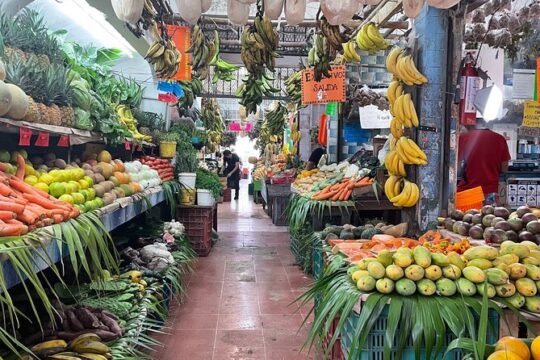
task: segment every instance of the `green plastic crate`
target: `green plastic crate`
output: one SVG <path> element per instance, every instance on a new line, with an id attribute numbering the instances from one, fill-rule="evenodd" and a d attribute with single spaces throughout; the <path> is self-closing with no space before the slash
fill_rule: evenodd
<path id="1" fill-rule="evenodd" d="M 373 326 L 365 344 L 359 357 L 353 360 L 383 360 L 384 354 L 385 335 L 387 326 L 388 305 L 386 305 L 381 314 Z M 341 333 L 341 347 L 344 359 L 347 359 L 351 345 L 359 315 L 354 311 L 351 316 L 347 319 L 344 330 Z M 495 311 L 490 309 L 489 312 L 488 343 L 495 343 L 499 338 L 499 316 Z M 402 356 L 402 360 L 415 360 L 415 351 L 411 339 L 403 351 Z M 441 353 L 436 359 L 442 359 L 447 346 L 455 337 L 450 331 L 446 336 Z M 460 352 L 456 350 L 448 355 L 444 360 L 461 360 L 462 356 Z M 421 354 L 421 359 L 425 359 L 425 353 L 423 350 Z M 393 350 L 392 359 L 394 359 L 395 353 Z M 394 343 L 393 348 L 398 347 Z M 398 328 L 396 334 L 400 333 Z"/>
<path id="2" fill-rule="evenodd" d="M 261 191 L 262 187 L 262 180 L 254 180 L 253 183 L 254 191 Z"/>
<path id="3" fill-rule="evenodd" d="M 322 251 L 322 240 L 319 238 L 313 247 L 312 253 L 313 251 L 312 260 L 313 264 L 312 266 L 314 279 L 318 279 L 322 273 L 324 264 L 323 256 Z"/>

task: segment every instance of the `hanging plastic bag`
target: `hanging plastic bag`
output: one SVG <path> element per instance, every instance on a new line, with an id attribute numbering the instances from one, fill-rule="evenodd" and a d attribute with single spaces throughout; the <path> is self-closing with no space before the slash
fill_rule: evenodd
<path id="1" fill-rule="evenodd" d="M 180 15 L 184 20 L 193 25 L 196 24 L 200 17 L 202 8 L 201 0 L 176 0 L 177 7 Z"/>
<path id="2" fill-rule="evenodd" d="M 429 6 L 430 6 L 441 9 L 448 9 L 458 4 L 461 0 L 427 0 Z"/>
<path id="3" fill-rule="evenodd" d="M 368 5 L 372 6 L 377 5 L 382 1 L 380 0 L 358 0 L 358 3 L 364 5 Z"/>
<path id="4" fill-rule="evenodd" d="M 144 7 L 145 0 L 111 0 L 112 7 L 118 19 L 122 21 L 127 22 L 131 24 L 135 24 L 141 18 Z"/>
<path id="5" fill-rule="evenodd" d="M 340 1 L 330 0 L 321 0 L 320 7 L 321 5 L 321 10 L 328 21 L 332 25 L 340 25 L 347 21 L 349 21 L 359 9 L 360 6 L 357 0 L 344 0 Z"/>
<path id="6" fill-rule="evenodd" d="M 239 25 L 246 25 L 249 19 L 249 15 L 250 5 L 241 3 L 237 0 L 227 0 L 227 14 L 230 21 L 234 24 Z"/>
<path id="7" fill-rule="evenodd" d="M 403 7 L 404 13 L 408 18 L 413 19 L 414 19 L 419 15 L 423 8 L 425 4 L 425 0 L 403 0 Z"/>
<path id="8" fill-rule="evenodd" d="M 305 14 L 306 10 L 306 0 L 285 0 L 285 15 L 287 24 L 292 26 L 300 24 L 304 19 Z"/>
<path id="9" fill-rule="evenodd" d="M 265 0 L 264 3 L 264 11 L 265 15 L 269 17 L 272 20 L 277 20 L 280 16 L 283 10 L 283 6 L 284 0 Z"/>
<path id="10" fill-rule="evenodd" d="M 256 0 L 237 0 L 239 3 L 247 5 L 251 5 L 256 3 L 258 1 Z"/>
<path id="11" fill-rule="evenodd" d="M 212 0 L 202 0 L 201 5 L 201 12 L 204 13 L 205 13 L 211 8 L 212 4 Z"/>

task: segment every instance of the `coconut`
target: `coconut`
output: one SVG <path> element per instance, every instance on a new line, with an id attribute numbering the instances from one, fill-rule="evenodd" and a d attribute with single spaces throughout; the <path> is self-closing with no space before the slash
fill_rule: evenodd
<path id="1" fill-rule="evenodd" d="M 96 193 L 96 197 L 100 197 L 101 198 L 105 195 L 106 191 L 104 186 L 101 184 L 97 184 L 93 186 L 93 187 Z"/>

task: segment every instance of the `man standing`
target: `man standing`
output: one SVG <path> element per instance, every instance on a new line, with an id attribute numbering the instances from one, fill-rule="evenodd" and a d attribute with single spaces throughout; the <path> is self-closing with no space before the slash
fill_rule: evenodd
<path id="1" fill-rule="evenodd" d="M 326 154 L 326 149 L 324 146 L 320 146 L 313 150 L 309 158 L 306 166 L 306 170 L 311 170 L 317 167 L 323 155 Z"/>
<path id="2" fill-rule="evenodd" d="M 486 204 L 496 204 L 498 201 L 498 190 L 500 173 L 506 170 L 510 156 L 506 140 L 503 136 L 487 128 L 483 119 L 478 119 L 476 126 L 469 128 L 467 132 L 459 136 L 459 143 L 458 156 L 460 167 L 458 176 L 459 180 L 458 185 L 458 191 L 462 191 L 481 186 L 483 191 Z"/>
<path id="3" fill-rule="evenodd" d="M 227 187 L 236 190 L 234 199 L 238 201 L 239 195 L 240 168 L 240 160 L 237 154 L 233 153 L 229 150 L 225 150 L 223 153 L 224 160 L 226 164 L 224 174 L 227 178 Z"/>

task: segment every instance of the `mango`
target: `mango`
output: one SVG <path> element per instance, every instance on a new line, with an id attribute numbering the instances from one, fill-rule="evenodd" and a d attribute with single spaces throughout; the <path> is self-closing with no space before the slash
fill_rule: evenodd
<path id="1" fill-rule="evenodd" d="M 411 257 L 413 257 L 413 250 L 407 247 L 401 247 L 396 250 L 396 252 L 403 254 L 406 254 L 410 256 Z"/>
<path id="2" fill-rule="evenodd" d="M 500 255 L 513 254 L 517 255 L 520 259 L 522 259 L 529 256 L 530 254 L 530 250 L 526 245 L 520 244 L 512 244 L 501 248 Z"/>
<path id="3" fill-rule="evenodd" d="M 394 264 L 400 266 L 401 268 L 405 268 L 412 264 L 413 260 L 412 255 L 402 251 L 397 251 L 393 256 Z"/>
<path id="4" fill-rule="evenodd" d="M 501 297 L 505 298 L 510 297 L 516 293 L 516 289 L 515 285 L 511 283 L 507 283 L 507 284 L 495 286 L 495 289 L 498 296 Z"/>
<path id="5" fill-rule="evenodd" d="M 528 297 L 535 296 L 537 293 L 537 289 L 536 285 L 534 281 L 528 278 L 521 278 L 515 281 L 516 290 L 522 295 L 526 297 Z"/>
<path id="6" fill-rule="evenodd" d="M 433 295 L 436 291 L 437 289 L 436 285 L 433 280 L 425 279 L 420 279 L 416 284 L 418 292 L 422 295 L 427 296 Z"/>
<path id="7" fill-rule="evenodd" d="M 509 279 L 509 277 L 507 273 L 503 270 L 496 268 L 492 268 L 490 269 L 486 269 L 485 271 L 487 278 L 488 282 L 494 285 L 502 285 L 508 283 Z"/>
<path id="8" fill-rule="evenodd" d="M 539 281 L 540 279 L 540 267 L 533 265 L 526 264 L 525 266 L 527 270 L 527 277 L 535 281 Z"/>
<path id="9" fill-rule="evenodd" d="M 394 281 L 388 278 L 384 278 L 377 280 L 376 285 L 376 287 L 377 291 L 383 294 L 387 294 L 391 293 L 394 289 L 395 285 Z"/>
<path id="10" fill-rule="evenodd" d="M 432 264 L 436 265 L 440 267 L 444 267 L 449 265 L 450 264 L 448 259 L 446 255 L 439 253 L 432 253 L 431 258 L 432 256 Z"/>
<path id="11" fill-rule="evenodd" d="M 493 267 L 493 266 L 492 262 L 486 259 L 473 259 L 467 263 L 467 266 L 472 266 L 477 267 L 483 270 Z"/>
<path id="12" fill-rule="evenodd" d="M 508 303 L 516 308 L 521 308 L 525 303 L 525 297 L 523 296 L 519 293 L 515 293 L 515 294 L 508 298 L 507 299 Z"/>
<path id="13" fill-rule="evenodd" d="M 359 270 L 360 270 L 355 264 L 354 266 L 350 266 L 347 270 L 347 274 L 352 277 L 353 273 Z"/>
<path id="14" fill-rule="evenodd" d="M 500 256 L 496 259 L 493 262 L 493 266 L 496 266 L 502 263 L 509 265 L 514 263 L 518 263 L 519 261 L 519 257 L 515 254 L 505 254 L 507 255 Z"/>
<path id="15" fill-rule="evenodd" d="M 483 296 L 485 291 L 487 292 L 487 294 L 488 298 L 492 298 L 496 296 L 496 292 L 495 287 L 491 284 L 487 283 L 483 283 L 481 284 L 477 284 L 477 292 Z"/>
<path id="16" fill-rule="evenodd" d="M 435 265 L 432 265 L 425 269 L 424 277 L 428 279 L 434 281 L 435 281 L 439 280 L 442 276 L 442 270 L 439 266 Z"/>
<path id="17" fill-rule="evenodd" d="M 443 296 L 452 296 L 456 293 L 457 289 L 457 287 L 454 281 L 445 278 L 441 278 L 436 282 L 436 286 L 439 293 Z"/>
<path id="18" fill-rule="evenodd" d="M 413 250 L 413 254 L 414 262 L 418 265 L 425 269 L 431 265 L 431 252 L 423 246 L 418 246 Z"/>
<path id="19" fill-rule="evenodd" d="M 393 263 L 393 257 L 392 259 L 393 253 L 388 250 L 383 250 L 379 252 L 376 259 L 377 259 L 378 263 L 379 261 L 385 268 Z"/>
<path id="20" fill-rule="evenodd" d="M 464 255 L 467 260 L 482 259 L 493 260 L 497 258 L 498 252 L 496 248 L 490 246 L 484 245 L 482 246 L 478 246 L 469 248 L 463 255 Z"/>
<path id="21" fill-rule="evenodd" d="M 367 267 L 370 262 L 375 261 L 377 260 L 373 258 L 364 258 L 358 262 L 356 266 L 357 266 L 359 270 L 367 270 Z"/>
<path id="22" fill-rule="evenodd" d="M 460 268 L 455 265 L 451 264 L 447 266 L 442 268 L 443 276 L 446 278 L 450 279 L 455 280 L 461 277 L 461 272 Z"/>
<path id="23" fill-rule="evenodd" d="M 507 246 L 516 244 L 516 242 L 508 240 L 502 242 L 500 246 L 500 250 L 502 250 L 502 249 L 507 247 Z"/>
<path id="24" fill-rule="evenodd" d="M 370 276 L 374 278 L 375 279 L 380 279 L 384 277 L 385 273 L 385 269 L 384 265 L 377 261 L 373 261 L 368 264 L 367 270 Z"/>
<path id="25" fill-rule="evenodd" d="M 508 267 L 510 271 L 509 277 L 510 275 L 510 279 L 514 280 L 519 279 L 525 277 L 527 273 L 527 269 L 526 268 L 523 264 L 516 263 L 508 266 Z"/>
<path id="26" fill-rule="evenodd" d="M 529 257 L 533 257 L 539 261 L 540 261 L 540 251 L 538 250 L 532 250 L 531 249 Z"/>
<path id="27" fill-rule="evenodd" d="M 376 285 L 376 280 L 372 277 L 369 275 L 365 275 L 361 277 L 360 278 L 357 283 L 357 288 L 362 292 L 369 292 L 373 291 Z"/>
<path id="28" fill-rule="evenodd" d="M 404 276 L 404 272 L 402 268 L 394 264 L 390 265 L 386 268 L 385 276 L 394 281 L 396 281 L 400 279 Z"/>
<path id="29" fill-rule="evenodd" d="M 530 257 L 526 257 L 521 260 L 522 263 L 525 264 L 533 265 L 538 266 L 540 265 L 540 261 L 534 257 L 528 256 Z"/>
<path id="30" fill-rule="evenodd" d="M 362 276 L 369 275 L 369 272 L 366 270 L 356 270 L 352 275 L 352 280 L 356 283 Z"/>
<path id="31" fill-rule="evenodd" d="M 404 278 L 402 278 L 395 283 L 395 288 L 398 294 L 405 296 L 409 296 L 414 294 L 416 290 L 416 285 L 412 280 Z"/>
<path id="32" fill-rule="evenodd" d="M 465 296 L 472 296 L 476 294 L 477 290 L 475 284 L 467 279 L 462 277 L 456 280 L 456 285 L 459 292 L 461 294 Z"/>
<path id="33" fill-rule="evenodd" d="M 540 313 L 540 297 L 536 296 L 532 297 L 526 297 L 525 300 L 525 309 L 531 312 L 538 313 Z"/>
<path id="34" fill-rule="evenodd" d="M 536 287 L 537 285 L 537 290 L 540 291 L 540 281 L 535 281 Z"/>
<path id="35" fill-rule="evenodd" d="M 455 252 L 450 252 L 447 256 L 447 258 L 450 264 L 452 264 L 456 266 L 461 270 L 463 270 L 464 269 L 466 265 L 459 254 Z"/>
<path id="36" fill-rule="evenodd" d="M 424 268 L 419 265 L 414 264 L 407 267 L 404 272 L 405 273 L 405 277 L 411 280 L 416 281 L 417 281 L 423 278 L 425 273 Z"/>
<path id="37" fill-rule="evenodd" d="M 486 274 L 479 268 L 474 266 L 466 266 L 462 271 L 464 277 L 468 280 L 474 283 L 482 283 L 484 282 L 486 278 Z"/>
<path id="38" fill-rule="evenodd" d="M 522 241 L 521 244 L 526 246 L 532 251 L 540 251 L 540 249 L 538 245 L 531 241 Z"/>

